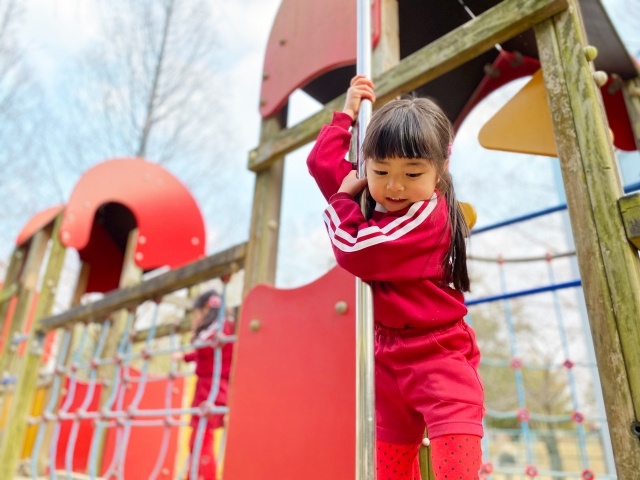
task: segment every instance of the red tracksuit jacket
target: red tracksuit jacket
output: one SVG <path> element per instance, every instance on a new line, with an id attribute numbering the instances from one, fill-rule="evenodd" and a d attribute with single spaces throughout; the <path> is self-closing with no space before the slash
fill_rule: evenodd
<path id="1" fill-rule="evenodd" d="M 347 193 L 337 193 L 343 179 L 353 168 L 345 158 L 350 146 L 352 117 L 336 111 L 331 124 L 323 127 L 307 162 L 309 170 L 329 204 L 323 215 L 337 262 L 343 268 L 372 285 L 375 321 L 389 328 L 434 328 L 463 318 L 467 312 L 462 293 L 444 285 L 442 261 L 448 250 L 451 232 L 447 227 L 447 207 L 445 199 L 436 192 L 430 200 L 417 202 L 405 209 L 395 212 L 386 212 L 378 205 L 372 219 L 367 221 L 362 214 L 359 206 Z"/>

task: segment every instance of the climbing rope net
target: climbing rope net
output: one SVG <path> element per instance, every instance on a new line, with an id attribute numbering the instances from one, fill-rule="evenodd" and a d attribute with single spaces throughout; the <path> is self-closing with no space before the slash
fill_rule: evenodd
<path id="1" fill-rule="evenodd" d="M 600 479 L 615 479 L 613 457 L 586 311 L 579 303 L 584 302 L 580 279 L 556 282 L 557 262 L 577 276 L 577 263 L 569 270 L 569 262 L 575 262 L 575 252 L 568 251 L 563 253 L 505 258 L 501 256 L 469 256 L 471 271 L 489 272 L 497 270 L 498 293 L 466 301 L 469 311 L 466 321 L 477 329 L 482 355 L 480 370 L 485 384 L 485 403 L 482 476 L 487 479 L 545 478 L 550 479 L 572 478 L 585 480 Z M 561 205 L 472 231 L 478 234 L 563 211 L 567 205 Z M 542 270 L 546 270 L 546 285 L 514 291 L 507 286 L 523 281 L 528 275 L 539 280 Z M 567 320 L 566 304 L 573 306 L 572 325 Z M 509 281 L 508 269 L 518 270 L 518 277 Z M 544 355 L 537 354 L 529 346 L 537 343 Z M 485 332 L 487 321 L 494 330 Z M 495 342 L 482 344 L 491 339 Z"/>
<path id="2" fill-rule="evenodd" d="M 196 480 L 205 430 L 209 416 L 227 414 L 228 408 L 214 403 L 220 389 L 223 346 L 235 341 L 235 335 L 225 335 L 223 326 L 226 318 L 225 295 L 227 283 L 223 282 L 222 302 L 217 319 L 209 329 L 209 341 L 181 342 L 185 322 L 176 321 L 169 325 L 168 344 L 161 348 L 153 348 L 160 328 L 161 298 L 132 307 L 119 315 L 126 317 L 124 331 L 119 341 L 115 355 L 104 357 L 105 346 L 119 314 L 115 311 L 100 322 L 72 324 L 59 331 L 61 337 L 47 403 L 42 413 L 29 419 L 29 424 L 37 428 L 31 455 L 22 465 L 24 471 L 27 465 L 30 478 L 39 479 L 38 463 L 44 455 L 49 466 L 48 478 L 73 479 L 78 471 L 76 455 L 87 447 L 78 440 L 82 425 L 92 423 L 86 467 L 87 478 L 123 480 L 130 477 L 124 471 L 133 428 L 161 427 L 163 431 L 159 450 L 151 455 L 156 459 L 148 476 L 150 480 L 169 478 Z M 206 399 L 199 407 L 189 408 L 182 406 L 182 398 L 176 398 L 176 382 L 193 374 L 179 371 L 178 360 L 172 357 L 174 353 L 214 347 L 214 365 L 209 393 Z M 196 414 L 199 418 L 193 450 L 177 473 L 171 477 L 171 468 L 166 467 L 167 463 L 173 465 L 174 458 L 167 459 L 171 435 L 178 429 L 191 424 L 182 417 Z M 163 408 L 145 408 L 141 405 L 149 384 L 165 380 Z M 163 375 L 150 375 L 150 361 L 159 356 L 171 357 L 168 371 Z M 115 446 L 110 457 L 104 456 L 105 436 L 110 429 L 115 429 Z M 137 321 L 152 309 L 149 326 L 144 331 L 136 330 Z M 218 460 L 224 453 L 224 432 L 216 453 Z M 134 341 L 144 335 L 144 345 L 140 351 L 136 351 Z M 70 428 L 65 439 L 66 445 L 60 441 L 64 423 Z M 111 370 L 108 379 L 98 375 L 109 366 Z M 79 327 L 79 339 L 72 343 L 74 328 Z M 98 332 L 97 339 L 92 338 L 92 332 Z M 134 361 L 139 369 L 133 368 Z M 102 395 L 102 402 L 97 401 Z"/>

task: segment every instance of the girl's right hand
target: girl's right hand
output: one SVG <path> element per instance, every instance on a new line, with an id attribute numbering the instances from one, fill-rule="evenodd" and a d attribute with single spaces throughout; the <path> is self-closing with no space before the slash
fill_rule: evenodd
<path id="1" fill-rule="evenodd" d="M 351 85 L 347 92 L 347 96 L 343 110 L 343 112 L 349 115 L 354 119 L 357 117 L 362 100 L 367 99 L 373 103 L 375 102 L 374 83 L 364 75 L 356 75 L 351 81 Z"/>

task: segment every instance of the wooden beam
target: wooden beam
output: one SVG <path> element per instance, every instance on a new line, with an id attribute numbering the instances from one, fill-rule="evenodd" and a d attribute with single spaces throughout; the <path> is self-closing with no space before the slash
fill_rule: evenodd
<path id="1" fill-rule="evenodd" d="M 640 249 L 640 192 L 637 192 L 623 196 L 619 201 L 619 204 L 628 240 L 638 249 Z"/>
<path id="2" fill-rule="evenodd" d="M 40 449 L 36 468 L 39 473 L 45 472 L 49 462 L 49 451 L 55 428 L 55 422 L 47 422 Z M 82 296 L 86 293 L 90 271 L 90 265 L 82 260 L 80 270 L 77 278 L 74 293 L 70 304 L 70 308 L 80 305 Z M 69 347 L 62 362 L 63 366 L 67 364 L 71 355 L 74 338 L 76 334 L 77 327 L 85 328 L 85 326 L 72 325 L 68 327 L 71 337 L 69 340 Z M 65 329 L 58 329 L 57 334 L 58 345 L 60 349 L 65 333 Z M 59 405 L 65 389 L 59 388 L 57 394 L 57 398 L 53 401 L 53 405 Z M 53 394 L 52 387 L 53 382 L 49 382 L 48 386 L 48 396 L 47 403 L 52 401 L 50 395 Z M 64 382 L 64 376 L 62 376 L 59 381 Z"/>
<path id="3" fill-rule="evenodd" d="M 256 174 L 250 232 L 248 245 L 243 292 L 243 299 L 253 286 L 259 283 L 275 283 L 280 222 L 283 178 L 284 174 L 284 155 L 273 157 L 273 162 Z M 286 127 L 287 105 L 279 113 L 262 121 L 261 136 L 261 142 L 267 142 Z"/>
<path id="4" fill-rule="evenodd" d="M 635 342 L 635 351 L 640 354 L 637 321 L 640 316 L 640 273 L 637 254 L 626 240 L 617 201 L 622 191 L 599 90 L 593 81 L 591 68 L 582 52 L 584 45 L 577 4 L 570 0 L 571 8 L 536 26 L 535 31 L 566 193 L 568 207 L 602 386 L 610 432 L 615 456 L 618 478 L 634 478 L 640 470 L 640 443 L 631 433 L 632 422 L 636 419 L 640 402 L 634 402 L 634 383 L 640 382 L 637 359 L 629 342 Z"/>
<path id="5" fill-rule="evenodd" d="M 4 428 L 2 441 L 0 445 L 0 478 L 10 479 L 15 475 L 27 428 L 27 418 L 30 414 L 36 389 L 43 351 L 45 335 L 33 327 L 30 332 L 27 344 L 27 353 L 22 361 L 17 374 L 17 382 L 7 422 Z M 58 235 L 62 217 L 61 213 L 55 221 L 52 235 L 53 241 L 34 315 L 34 327 L 38 320 L 51 313 L 54 304 L 59 278 L 63 266 L 66 249 L 61 243 Z M 37 274 L 34 285 L 37 281 Z"/>
<path id="6" fill-rule="evenodd" d="M 98 301 L 71 309 L 61 314 L 44 319 L 38 324 L 38 328 L 44 332 L 67 325 L 85 321 L 101 322 L 111 313 L 117 310 L 136 306 L 145 301 L 156 299 L 180 289 L 194 285 L 203 281 L 233 273 L 243 266 L 246 253 L 246 244 L 240 244 L 180 268 L 170 271 L 131 287 L 115 291 L 106 295 Z"/>
<path id="7" fill-rule="evenodd" d="M 398 65 L 375 78 L 377 101 L 375 107 L 379 107 L 401 94 L 407 93 L 450 71 L 494 47 L 495 44 L 504 42 L 563 10 L 567 8 L 567 0 L 505 0 L 494 7 L 402 60 Z M 248 169 L 256 172 L 266 168 L 283 156 L 314 140 L 322 127 L 331 121 L 333 110 L 341 109 L 346 96 L 342 95 L 329 103 L 318 113 L 293 127 L 278 133 L 273 138 L 262 140 L 260 145 L 249 153 Z"/>

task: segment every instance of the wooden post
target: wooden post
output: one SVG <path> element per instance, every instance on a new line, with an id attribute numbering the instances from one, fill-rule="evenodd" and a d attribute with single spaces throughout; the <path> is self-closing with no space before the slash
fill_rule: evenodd
<path id="1" fill-rule="evenodd" d="M 24 330 L 32 305 L 34 296 L 38 281 L 41 265 L 46 252 L 48 242 L 51 237 L 51 228 L 43 228 L 34 235 L 29 246 L 24 268 L 20 277 L 18 299 L 12 320 L 6 319 L 11 322 L 5 340 L 5 344 L 0 356 L 0 371 L 4 377 L 10 374 L 13 361 L 17 354 L 18 348 L 12 342 L 14 335 Z"/>
<path id="2" fill-rule="evenodd" d="M 268 167 L 256 174 L 250 232 L 248 244 L 247 258 L 245 264 L 244 290 L 243 297 L 247 294 L 252 287 L 259 283 L 275 283 L 279 234 L 284 164 L 284 155 Z M 286 104 L 279 113 L 262 121 L 260 141 L 264 142 L 276 136 L 280 131 L 286 127 L 287 109 Z"/>
<path id="3" fill-rule="evenodd" d="M 49 461 L 49 449 L 52 439 L 55 426 L 55 422 L 47 422 L 43 438 L 38 455 L 37 469 L 39 474 L 44 474 L 47 465 Z M 70 306 L 71 308 L 80 304 L 81 299 L 86 291 L 90 269 L 90 265 L 85 262 L 81 262 L 81 267 Z M 70 356 L 77 325 L 71 325 L 57 330 L 58 338 L 62 339 L 66 329 L 70 330 L 71 337 L 69 341 L 69 346 L 63 364 L 67 364 Z M 60 379 L 61 385 L 58 391 L 56 400 L 54 404 L 54 409 L 58 406 L 62 397 L 64 377 L 62 375 Z M 49 393 L 45 403 L 45 407 L 50 401 L 51 387 L 49 387 Z"/>
<path id="4" fill-rule="evenodd" d="M 622 190 L 600 95 L 592 77 L 592 70 L 583 53 L 583 34 L 577 2 L 571 0 L 569 9 L 537 25 L 535 29 L 538 47 L 567 197 L 567 201 L 601 381 L 615 458 L 618 478 L 635 478 L 640 470 L 640 440 L 632 434 L 632 423 L 640 417 L 640 298 L 640 267 L 637 254 L 626 238 L 618 203 Z"/>
<path id="5" fill-rule="evenodd" d="M 7 320 L 6 316 L 9 308 L 10 300 L 14 296 L 17 291 L 17 285 L 20 274 L 25 264 L 26 254 L 26 249 L 23 245 L 16 248 L 11 256 L 9 265 L 7 270 L 2 288 L 0 291 L 0 325 L 4 325 Z"/>
<path id="6" fill-rule="evenodd" d="M 59 278 L 64 262 L 65 248 L 60 242 L 58 233 L 62 219 L 62 213 L 55 220 L 53 231 L 53 242 L 34 316 L 34 322 L 29 334 L 27 345 L 27 354 L 19 369 L 14 397 L 16 401 L 12 402 L 11 408 L 0 447 L 0 478 L 9 479 L 14 477 L 23 445 L 27 426 L 27 419 L 33 403 L 41 361 L 45 334 L 38 330 L 38 322 L 44 317 L 50 315 L 53 307 Z M 28 281 L 37 285 L 37 271 L 35 279 L 29 278 Z"/>
<path id="7" fill-rule="evenodd" d="M 136 228 L 129 233 L 123 261 L 123 264 L 119 286 L 120 289 L 138 284 L 142 279 L 142 270 L 136 265 L 134 256 L 138 239 L 138 229 Z M 128 310 L 121 310 L 112 314 L 112 323 L 105 342 L 102 355 L 103 358 L 113 358 L 117 352 L 119 343 L 123 335 L 128 335 L 131 333 L 124 330 L 127 322 Z M 99 371 L 101 377 L 108 380 L 113 378 L 115 374 L 115 364 L 109 364 L 101 367 Z M 104 442 L 106 437 L 106 428 L 99 440 L 98 454 L 96 462 L 98 466 L 101 466 L 103 459 Z M 101 408 L 111 395 L 113 385 L 102 388 L 100 403 Z M 87 469 L 91 468 L 88 464 Z"/>

